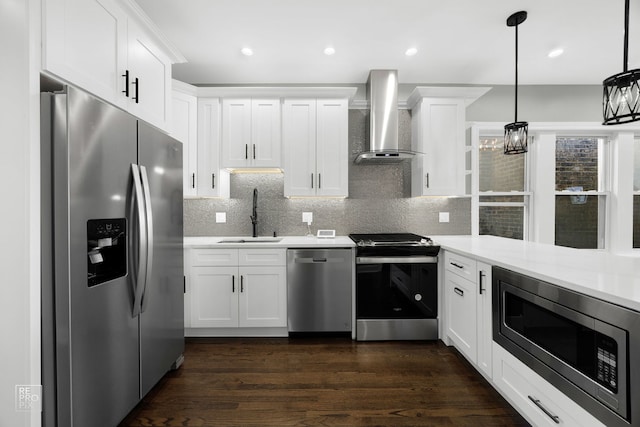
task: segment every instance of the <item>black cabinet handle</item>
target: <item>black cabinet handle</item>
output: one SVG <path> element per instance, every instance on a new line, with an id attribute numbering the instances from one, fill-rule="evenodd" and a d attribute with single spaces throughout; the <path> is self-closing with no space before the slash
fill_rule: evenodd
<path id="1" fill-rule="evenodd" d="M 464 291 L 457 287 L 454 287 L 454 292 L 461 296 L 465 295 L 464 294 Z"/>
<path id="2" fill-rule="evenodd" d="M 465 268 L 463 266 L 458 264 L 454 262 L 450 262 L 450 266 L 451 265 L 460 269 L 461 269 Z"/>
<path id="3" fill-rule="evenodd" d="M 429 180 L 429 173 L 427 173 L 426 176 L 426 187 L 428 188 L 430 187 Z"/>
<path id="4" fill-rule="evenodd" d="M 195 188 L 195 173 L 192 173 L 192 188 Z"/>
<path id="5" fill-rule="evenodd" d="M 243 275 L 240 276 L 241 281 L 241 285 L 240 290 L 241 293 L 244 292 L 243 277 Z"/>
<path id="6" fill-rule="evenodd" d="M 235 293 L 235 275 L 232 275 L 232 293 Z"/>
<path id="7" fill-rule="evenodd" d="M 212 173 L 212 189 L 215 189 L 215 173 Z"/>
<path id="8" fill-rule="evenodd" d="M 135 94 L 135 97 L 131 98 L 134 99 L 137 105 L 139 102 L 139 79 L 136 77 L 133 83 L 136 87 Z"/>
<path id="9" fill-rule="evenodd" d="M 253 144 L 253 158 L 255 161 L 256 157 L 256 144 Z"/>
<path id="10" fill-rule="evenodd" d="M 322 188 L 321 187 L 321 175 L 322 174 L 318 173 L 318 189 Z"/>
<path id="11" fill-rule="evenodd" d="M 248 144 L 245 144 L 245 159 L 248 159 Z"/>
<path id="12" fill-rule="evenodd" d="M 186 294 L 186 276 L 183 276 L 183 293 Z"/>
<path id="13" fill-rule="evenodd" d="M 484 290 L 483 285 L 483 278 L 485 277 L 485 273 L 481 270 L 479 272 L 479 294 L 481 294 L 482 295 Z"/>
<path id="14" fill-rule="evenodd" d="M 314 175 L 315 174 L 311 173 L 311 187 L 313 190 L 314 186 Z"/>
<path id="15" fill-rule="evenodd" d="M 129 96 L 129 70 L 126 70 L 122 77 L 125 77 L 125 90 L 122 91 L 122 94 L 123 92 L 128 99 Z"/>

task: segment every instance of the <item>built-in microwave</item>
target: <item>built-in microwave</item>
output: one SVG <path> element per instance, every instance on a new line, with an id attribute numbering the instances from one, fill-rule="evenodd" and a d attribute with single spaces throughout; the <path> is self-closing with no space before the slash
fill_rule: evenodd
<path id="1" fill-rule="evenodd" d="M 631 403 L 640 397 L 640 369 L 630 369 L 632 361 L 637 363 L 640 353 L 640 313 L 611 303 L 499 267 L 493 267 L 493 337 L 495 341 L 608 426 L 640 426 L 640 405 Z"/>

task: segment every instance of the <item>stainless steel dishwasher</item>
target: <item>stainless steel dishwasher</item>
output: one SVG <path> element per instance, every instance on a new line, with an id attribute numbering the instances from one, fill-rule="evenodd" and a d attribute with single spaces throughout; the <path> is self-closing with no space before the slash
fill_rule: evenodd
<path id="1" fill-rule="evenodd" d="M 352 323 L 352 283 L 354 259 L 352 249 L 288 249 L 287 255 L 288 315 L 288 331 L 292 333 L 315 332 L 344 332 L 351 331 Z"/>

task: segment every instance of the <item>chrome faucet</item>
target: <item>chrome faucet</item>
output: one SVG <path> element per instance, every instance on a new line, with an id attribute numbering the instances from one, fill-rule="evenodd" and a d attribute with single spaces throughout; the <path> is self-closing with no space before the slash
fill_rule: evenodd
<path id="1" fill-rule="evenodd" d="M 252 224 L 253 228 L 253 232 L 252 236 L 257 238 L 257 224 L 258 220 L 257 213 L 257 206 L 258 192 L 257 188 L 254 188 L 253 193 L 253 203 L 252 214 L 250 217 Z"/>

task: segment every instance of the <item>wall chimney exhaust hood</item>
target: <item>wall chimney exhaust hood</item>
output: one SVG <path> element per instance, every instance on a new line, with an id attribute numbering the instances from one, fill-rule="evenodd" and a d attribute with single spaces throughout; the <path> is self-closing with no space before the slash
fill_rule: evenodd
<path id="1" fill-rule="evenodd" d="M 398 103 L 397 99 L 398 85 L 397 70 L 371 70 L 366 86 L 367 98 L 370 104 L 370 122 L 369 145 L 365 152 L 359 153 L 353 162 L 357 164 L 379 164 L 396 163 L 415 157 L 418 153 L 407 150 L 400 150 L 398 146 Z"/>

